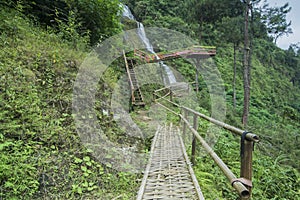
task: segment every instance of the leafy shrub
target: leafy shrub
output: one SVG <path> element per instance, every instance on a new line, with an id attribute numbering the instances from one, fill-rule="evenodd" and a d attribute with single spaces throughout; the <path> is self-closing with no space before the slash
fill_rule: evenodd
<path id="1" fill-rule="evenodd" d="M 0 198 L 5 199 L 56 199 L 105 198 L 110 199 L 116 195 L 121 195 L 129 199 L 134 196 L 137 189 L 137 175 L 117 172 L 112 170 L 96 161 L 89 150 L 82 145 L 76 131 L 71 111 L 73 86 L 76 77 L 78 66 L 86 54 L 80 47 L 85 46 L 85 39 L 73 32 L 77 24 L 73 24 L 69 27 L 62 25 L 66 32 L 57 35 L 51 30 L 46 31 L 33 25 L 24 15 L 17 11 L 6 7 L 0 10 L 1 43 L 0 60 L 0 157 Z M 74 36 L 80 38 L 76 42 L 77 51 L 69 40 Z M 118 132 L 122 132 L 113 125 L 107 128 Z"/>

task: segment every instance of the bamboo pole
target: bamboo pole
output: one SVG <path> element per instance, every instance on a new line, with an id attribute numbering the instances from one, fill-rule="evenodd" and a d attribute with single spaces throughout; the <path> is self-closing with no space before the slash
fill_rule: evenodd
<path id="1" fill-rule="evenodd" d="M 182 119 L 187 125 L 192 132 L 195 137 L 199 140 L 201 144 L 207 152 L 213 159 L 215 162 L 223 172 L 224 174 L 228 179 L 232 185 L 243 199 L 248 199 L 250 198 L 250 194 L 249 190 L 245 187 L 243 183 L 239 181 L 236 181 L 237 179 L 235 175 L 232 172 L 227 166 L 218 156 L 213 150 L 206 142 L 198 133 L 189 123 L 187 120 L 180 115 Z"/>
<path id="2" fill-rule="evenodd" d="M 177 115 L 182 119 L 184 124 L 192 131 L 194 137 L 199 140 L 201 144 L 204 148 L 207 153 L 211 156 L 214 161 L 222 171 L 227 178 L 243 200 L 249 200 L 251 196 L 251 186 L 247 185 L 243 180 L 237 178 L 224 162 L 222 160 L 213 150 L 199 134 L 195 129 L 194 126 L 191 126 L 187 119 L 180 114 L 177 113 L 163 105 L 159 103 L 158 104 L 176 115 Z M 240 174 L 241 172 L 242 179 L 244 178 L 247 180 L 251 180 L 252 174 L 252 155 L 253 145 L 254 141 L 249 141 L 246 136 L 252 133 L 247 133 L 245 136 L 245 144 L 244 149 L 247 149 L 246 150 L 243 155 L 242 168 Z M 194 115 L 195 116 L 199 116 L 200 113 L 184 107 L 180 107 L 184 110 L 182 112 L 193 111 Z M 194 123 L 195 121 L 195 117 L 194 117 Z M 245 134 L 244 131 L 243 134 Z"/>
<path id="3" fill-rule="evenodd" d="M 169 88 L 170 100 L 171 101 L 173 101 L 173 93 L 171 87 Z"/>
<path id="4" fill-rule="evenodd" d="M 166 98 L 162 97 L 157 94 L 154 95 L 158 97 L 158 99 L 156 99 L 156 101 L 160 99 L 164 99 L 166 101 L 179 108 L 180 108 L 182 107 L 178 104 L 173 102 Z"/>
<path id="5" fill-rule="evenodd" d="M 203 114 L 186 107 L 183 106 L 182 108 L 187 110 L 192 113 L 197 115 L 198 116 L 211 122 L 212 123 L 222 127 L 232 132 L 241 136 L 245 131 L 241 129 L 234 127 L 225 123 L 212 118 L 207 116 Z M 259 142 L 259 137 L 256 135 L 252 133 L 248 133 L 246 136 L 246 139 L 250 141 L 257 142 Z"/>
<path id="6" fill-rule="evenodd" d="M 186 123 L 183 122 L 183 137 L 185 140 L 186 136 L 186 132 L 187 126 L 186 128 Z M 183 110 L 184 118 L 187 119 L 187 111 L 183 109 L 181 110 Z M 181 117 L 181 119 L 182 119 L 182 118 Z"/>
<path id="7" fill-rule="evenodd" d="M 196 138 L 194 134 L 193 135 L 192 146 L 191 161 L 193 165 L 195 165 L 195 161 L 196 145 Z M 196 130 L 198 129 L 197 117 L 198 116 L 194 114 L 193 117 L 193 129 Z"/>
<path id="8" fill-rule="evenodd" d="M 241 164 L 240 173 L 240 177 L 246 179 L 247 182 L 249 182 L 249 184 L 245 184 L 251 196 L 252 188 L 252 152 L 254 148 L 254 142 L 252 141 L 248 141 L 246 138 L 245 140 L 241 142 L 245 143 L 240 145 L 244 145 L 244 148 L 242 148 L 241 155 Z"/>
<path id="9" fill-rule="evenodd" d="M 135 101 L 134 94 L 134 88 L 131 77 L 128 64 L 127 60 L 124 49 L 123 51 L 123 53 L 125 64 L 126 70 L 128 77 L 130 85 L 131 93 L 132 101 Z"/>

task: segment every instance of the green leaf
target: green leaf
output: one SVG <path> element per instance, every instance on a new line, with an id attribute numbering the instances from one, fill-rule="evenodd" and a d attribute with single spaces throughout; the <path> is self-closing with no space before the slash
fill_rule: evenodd
<path id="1" fill-rule="evenodd" d="M 86 156 L 82 159 L 87 162 L 88 161 L 90 161 L 90 157 L 88 156 Z"/>
<path id="2" fill-rule="evenodd" d="M 13 144 L 12 142 L 3 142 L 5 143 L 1 143 L 0 146 L 0 150 L 1 152 L 4 148 L 9 146 Z"/>
<path id="3" fill-rule="evenodd" d="M 88 177 L 89 175 L 89 173 L 85 172 L 84 171 L 83 176 Z"/>
<path id="4" fill-rule="evenodd" d="M 85 166 L 81 166 L 81 170 L 85 172 L 87 171 L 87 167 Z"/>
<path id="5" fill-rule="evenodd" d="M 86 181 L 81 185 L 84 187 L 88 187 L 88 182 Z"/>
<path id="6" fill-rule="evenodd" d="M 75 163 L 82 163 L 83 160 L 79 158 L 75 157 Z"/>
<path id="7" fill-rule="evenodd" d="M 87 190 L 90 191 L 91 191 L 97 188 L 97 186 L 92 186 L 94 187 L 88 187 Z"/>
<path id="8" fill-rule="evenodd" d="M 77 188 L 77 193 L 80 194 L 82 194 L 82 188 L 80 187 Z"/>

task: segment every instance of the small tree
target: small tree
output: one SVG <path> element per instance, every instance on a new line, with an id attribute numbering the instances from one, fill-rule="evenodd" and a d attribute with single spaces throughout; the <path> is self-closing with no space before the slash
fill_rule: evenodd
<path id="1" fill-rule="evenodd" d="M 223 36 L 222 39 L 233 44 L 233 50 L 234 58 L 233 69 L 234 73 L 233 74 L 233 80 L 232 84 L 233 90 L 233 102 L 234 110 L 236 107 L 236 75 L 237 67 L 236 63 L 237 59 L 236 58 L 237 53 L 236 53 L 239 46 L 242 43 L 243 39 L 243 26 L 242 28 L 243 21 L 242 17 L 236 17 L 232 18 L 226 17 L 228 18 L 223 18 L 221 25 L 221 31 L 223 32 Z"/>
<path id="2" fill-rule="evenodd" d="M 244 106 L 242 119 L 242 123 L 246 128 L 248 121 L 249 112 L 250 98 L 250 49 L 249 44 L 250 46 L 249 39 L 249 15 L 251 4 L 251 0 L 244 0 L 245 5 L 245 10 L 244 29 L 244 56 L 243 63 L 244 71 L 243 75 L 244 83 Z"/>
<path id="3" fill-rule="evenodd" d="M 268 33 L 270 34 L 273 39 L 275 44 L 277 43 L 278 38 L 292 33 L 292 29 L 290 28 L 291 24 L 291 21 L 287 22 L 286 16 L 291 10 L 291 8 L 288 3 L 287 3 L 280 7 L 267 7 L 270 5 L 266 4 L 265 4 L 263 12 L 263 21 L 265 24 L 267 28 Z"/>

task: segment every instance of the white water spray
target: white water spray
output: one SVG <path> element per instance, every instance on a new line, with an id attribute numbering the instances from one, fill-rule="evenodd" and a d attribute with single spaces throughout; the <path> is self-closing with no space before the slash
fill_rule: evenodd
<path id="1" fill-rule="evenodd" d="M 139 37 L 144 44 L 146 48 L 150 53 L 154 54 L 157 59 L 159 60 L 159 58 L 155 52 L 149 40 L 146 35 L 144 25 L 136 20 L 135 18 L 128 7 L 129 6 L 123 5 L 123 11 L 122 16 L 125 17 L 130 18 L 128 19 L 136 21 L 137 25 L 137 33 Z M 166 73 L 166 75 L 168 76 L 164 77 L 164 81 L 165 85 L 169 85 L 177 82 L 173 72 L 172 71 L 168 66 L 161 61 L 159 63 L 162 67 Z"/>

